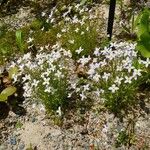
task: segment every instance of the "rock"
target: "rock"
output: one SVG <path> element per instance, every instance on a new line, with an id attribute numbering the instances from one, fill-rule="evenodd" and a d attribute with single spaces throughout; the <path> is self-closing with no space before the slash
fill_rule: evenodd
<path id="1" fill-rule="evenodd" d="M 6 150 L 7 149 L 5 145 L 0 145 L 0 150 Z"/>
<path id="2" fill-rule="evenodd" d="M 16 145 L 17 144 L 16 137 L 10 137 L 10 144 L 12 145 Z"/>
<path id="3" fill-rule="evenodd" d="M 25 144 L 23 143 L 22 142 L 19 146 L 19 150 L 23 150 L 25 148 Z"/>

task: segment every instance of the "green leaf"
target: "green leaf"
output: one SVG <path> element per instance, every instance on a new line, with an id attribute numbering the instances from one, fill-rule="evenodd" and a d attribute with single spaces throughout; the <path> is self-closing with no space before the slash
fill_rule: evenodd
<path id="1" fill-rule="evenodd" d="M 139 24 L 137 25 L 138 27 L 138 33 L 137 34 L 139 38 L 143 33 L 148 32 L 149 32 L 149 15 L 150 17 L 149 9 L 148 11 L 147 9 L 143 11 Z"/>
<path id="2" fill-rule="evenodd" d="M 14 74 L 15 76 L 18 72 L 18 68 L 17 67 L 13 67 L 9 69 L 8 74 L 9 74 L 9 78 L 12 79 Z"/>
<path id="3" fill-rule="evenodd" d="M 21 51 L 22 53 L 23 51 L 23 45 L 22 36 L 22 32 L 23 31 L 19 30 L 17 31 L 16 32 L 16 42 L 18 46 Z"/>
<path id="4" fill-rule="evenodd" d="M 0 101 L 4 102 L 7 101 L 8 96 L 5 94 L 0 94 Z"/>
<path id="5" fill-rule="evenodd" d="M 12 86 L 5 88 L 1 93 L 1 94 L 5 94 L 7 97 L 13 95 L 16 91 L 17 90 L 16 87 Z"/>
<path id="6" fill-rule="evenodd" d="M 143 57 L 150 58 L 150 51 L 148 51 L 146 47 L 142 44 L 139 42 L 136 47 L 137 50 L 140 51 Z"/>

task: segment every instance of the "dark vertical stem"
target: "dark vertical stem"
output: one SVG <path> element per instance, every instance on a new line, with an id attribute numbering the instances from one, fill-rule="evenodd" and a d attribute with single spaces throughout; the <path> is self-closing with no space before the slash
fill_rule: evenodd
<path id="1" fill-rule="evenodd" d="M 109 40 L 111 40 L 113 27 L 114 20 L 115 10 L 116 4 L 116 0 L 110 0 L 109 14 L 108 19 L 107 33 L 109 37 Z"/>

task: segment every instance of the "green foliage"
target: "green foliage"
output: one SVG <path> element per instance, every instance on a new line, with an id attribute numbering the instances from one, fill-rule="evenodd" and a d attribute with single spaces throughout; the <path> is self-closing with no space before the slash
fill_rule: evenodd
<path id="1" fill-rule="evenodd" d="M 137 18 L 135 22 L 135 26 L 137 27 L 137 34 L 138 38 L 137 45 L 137 50 L 141 52 L 142 56 L 147 57 L 147 58 L 150 57 L 150 10 L 146 8 L 145 8 Z"/>
<path id="2" fill-rule="evenodd" d="M 121 131 L 118 136 L 116 143 L 116 147 L 118 147 L 122 145 L 127 145 L 129 138 L 127 133 L 125 132 L 127 131 Z"/>
<path id="3" fill-rule="evenodd" d="M 3 88 L 0 94 L 0 101 L 8 102 L 7 101 L 9 96 L 11 96 L 16 92 L 17 88 L 15 86 L 11 85 L 10 86 Z M 18 71 L 17 67 L 13 67 L 9 69 L 8 74 L 8 83 L 10 79 L 10 82 L 12 80 L 14 75 L 16 75 Z M 2 78 L 4 77 L 2 76 L 1 76 Z"/>
<path id="4" fill-rule="evenodd" d="M 22 32 L 23 31 L 20 30 L 16 31 L 16 41 L 17 45 L 22 53 L 24 52 L 24 48 L 23 37 Z"/>
<path id="5" fill-rule="evenodd" d="M 5 88 L 0 94 L 0 101 L 5 101 L 6 102 L 9 96 L 13 95 L 16 91 L 16 87 L 12 86 Z"/>
<path id="6" fill-rule="evenodd" d="M 16 76 L 18 72 L 18 68 L 16 67 L 11 67 L 8 72 L 8 76 L 11 80 L 15 74 Z"/>
<path id="7" fill-rule="evenodd" d="M 22 127 L 24 125 L 20 122 L 22 121 L 17 121 L 16 125 L 15 123 L 15 128 L 17 128 L 17 129 Z"/>

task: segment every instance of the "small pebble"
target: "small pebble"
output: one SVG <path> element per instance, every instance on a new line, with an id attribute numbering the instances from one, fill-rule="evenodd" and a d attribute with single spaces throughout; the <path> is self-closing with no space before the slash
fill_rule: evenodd
<path id="1" fill-rule="evenodd" d="M 25 147 L 25 143 L 24 145 L 23 143 L 19 145 L 19 150 L 23 150 Z"/>
<path id="2" fill-rule="evenodd" d="M 12 145 L 16 145 L 17 143 L 16 138 L 15 137 L 11 137 L 10 140 L 10 144 Z"/>

